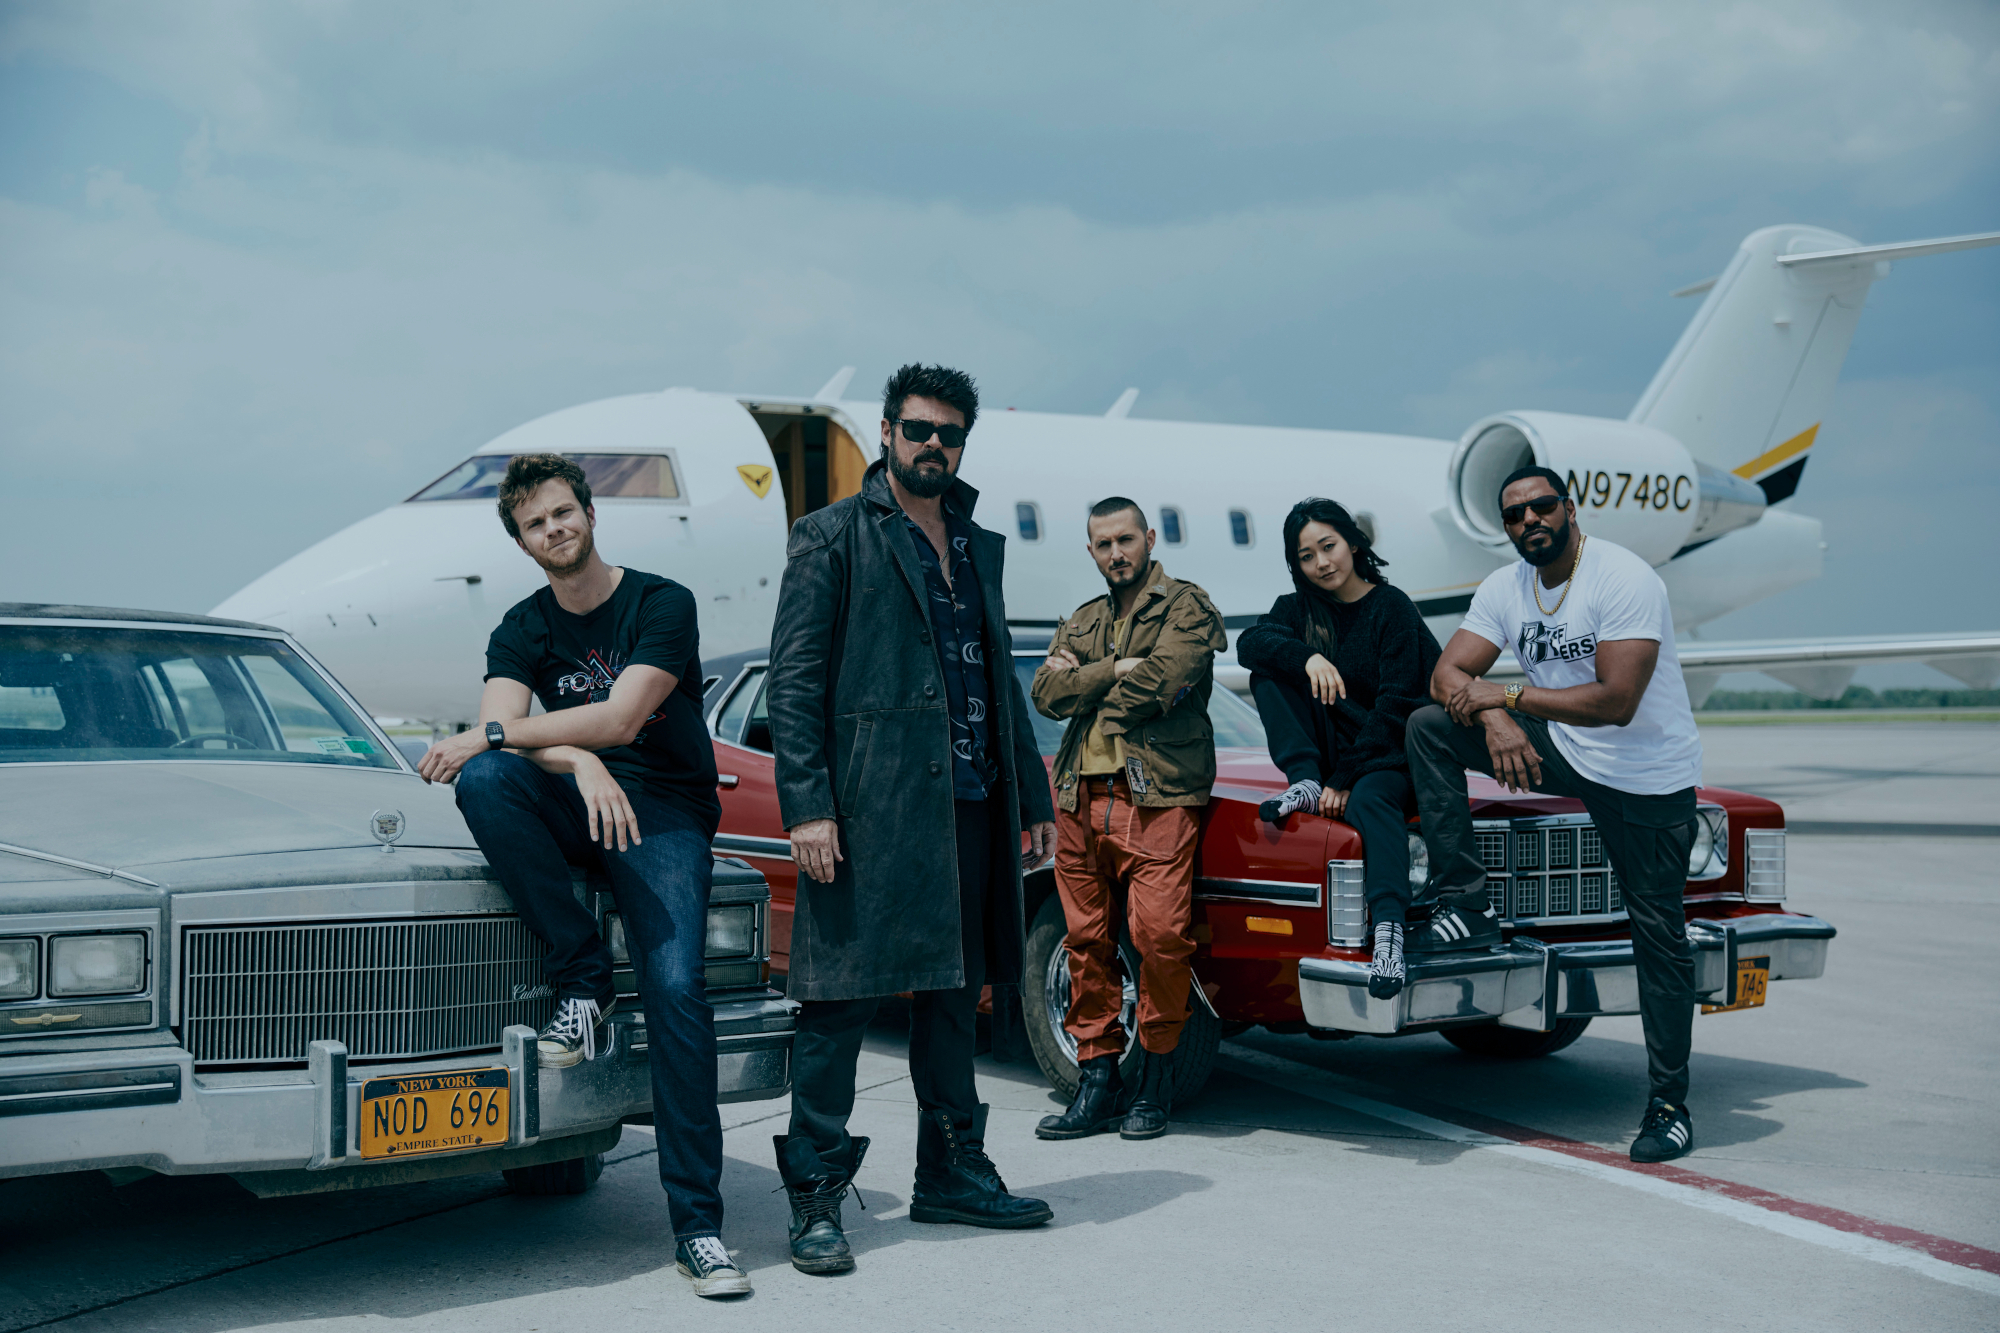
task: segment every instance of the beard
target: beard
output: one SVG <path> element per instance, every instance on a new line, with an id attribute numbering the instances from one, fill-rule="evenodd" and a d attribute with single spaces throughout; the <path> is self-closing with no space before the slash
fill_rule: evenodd
<path id="1" fill-rule="evenodd" d="M 949 490 L 955 480 L 949 461 L 940 449 L 925 447 L 906 465 L 894 449 L 885 449 L 892 473 L 905 490 L 918 497 L 927 499 L 939 497 Z M 931 474 L 920 470 L 920 465 L 929 462 L 940 464 L 940 471 Z"/>
<path id="2" fill-rule="evenodd" d="M 580 531 L 575 541 L 571 543 L 568 555 L 552 558 L 540 552 L 532 552 L 534 559 L 549 575 L 560 578 L 571 575 L 582 569 L 594 552 L 594 533 L 587 527 Z"/>
<path id="3" fill-rule="evenodd" d="M 1127 566 L 1121 570 L 1104 571 L 1104 575 L 1108 588 L 1114 591 L 1130 587 L 1143 581 L 1149 573 L 1151 558 L 1147 557 Z"/>
<path id="4" fill-rule="evenodd" d="M 1546 529 L 1552 539 L 1547 544 L 1539 544 L 1531 549 L 1527 544 L 1528 539 L 1543 529 L 1530 529 L 1512 542 L 1519 555 L 1530 564 L 1538 568 L 1552 564 L 1562 556 L 1570 544 L 1570 523 L 1565 517 L 1560 526 L 1549 525 Z"/>

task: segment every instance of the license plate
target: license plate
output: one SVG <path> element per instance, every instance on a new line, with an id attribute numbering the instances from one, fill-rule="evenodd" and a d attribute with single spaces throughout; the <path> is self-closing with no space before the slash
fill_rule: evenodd
<path id="1" fill-rule="evenodd" d="M 503 1066 L 428 1074 L 385 1077 L 364 1081 L 360 1106 L 359 1147 L 361 1158 L 411 1157 L 505 1145 L 509 1135 L 510 1070 Z"/>
<path id="2" fill-rule="evenodd" d="M 1739 959 L 1736 982 L 1737 1002 L 1727 1005 L 1701 1005 L 1701 1012 L 1705 1014 L 1746 1010 L 1764 1005 L 1769 981 L 1770 961 L 1768 957 Z"/>

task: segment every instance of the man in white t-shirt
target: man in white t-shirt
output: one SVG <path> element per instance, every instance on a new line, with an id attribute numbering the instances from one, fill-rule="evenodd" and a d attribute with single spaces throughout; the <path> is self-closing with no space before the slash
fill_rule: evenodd
<path id="1" fill-rule="evenodd" d="M 1630 1156 L 1650 1163 L 1684 1155 L 1694 1144 L 1686 1106 L 1695 981 L 1683 905 L 1687 864 L 1696 829 L 1695 788 L 1701 778 L 1701 746 L 1677 659 L 1668 594 L 1659 576 L 1633 552 L 1581 532 L 1562 477 L 1546 467 L 1526 467 L 1506 478 L 1499 495 L 1500 517 L 1522 561 L 1487 576 L 1431 677 L 1432 705 L 1411 714 L 1405 742 L 1427 846 L 1435 905 L 1427 927 L 1409 932 L 1410 953 L 1481 948 L 1501 942 L 1473 834 L 1464 772 L 1474 768 L 1513 788 L 1577 797 L 1596 825 L 1629 914 L 1652 1097 Z M 1482 679 L 1504 647 L 1512 648 L 1528 682 L 1504 687 Z"/>

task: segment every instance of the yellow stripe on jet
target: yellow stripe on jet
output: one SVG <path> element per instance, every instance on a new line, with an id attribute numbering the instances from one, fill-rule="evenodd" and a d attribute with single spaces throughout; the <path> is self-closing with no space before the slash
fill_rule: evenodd
<path id="1" fill-rule="evenodd" d="M 1811 447 L 1814 441 L 1819 423 L 1815 424 L 1804 431 L 1745 464 L 1733 470 L 1735 475 L 1747 479 L 1753 479 L 1768 472 Z"/>

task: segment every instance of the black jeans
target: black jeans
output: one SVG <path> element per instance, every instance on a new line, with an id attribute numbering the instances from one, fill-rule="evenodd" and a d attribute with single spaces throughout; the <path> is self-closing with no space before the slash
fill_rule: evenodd
<path id="1" fill-rule="evenodd" d="M 1364 852 L 1364 887 L 1371 923 L 1386 920 L 1402 921 L 1411 900 L 1408 818 L 1416 812 L 1414 786 L 1408 773 L 1399 769 L 1366 773 L 1354 782 L 1343 819 L 1361 834 Z M 1251 677 L 1252 695 L 1265 728 L 1271 757 L 1290 783 L 1305 780 L 1324 783 L 1334 764 L 1337 745 L 1330 710 L 1296 687 L 1260 673 Z"/>
<path id="2" fill-rule="evenodd" d="M 912 993 L 908 1060 L 917 1101 L 921 1108 L 943 1108 L 961 1125 L 970 1121 L 978 1106 L 973 1070 L 977 1009 L 985 977 L 989 877 L 994 863 L 995 820 L 990 801 L 957 801 L 956 842 L 965 985 L 951 990 Z M 864 1032 L 885 996 L 802 1003 L 794 1039 L 791 1135 L 805 1137 L 831 1166 L 843 1151 L 855 1097 L 857 1059 Z"/>
<path id="3" fill-rule="evenodd" d="M 722 1154 L 714 1015 L 705 993 L 704 948 L 713 863 L 709 839 L 688 813 L 647 793 L 627 791 L 643 839 L 623 852 L 604 850 L 588 838 L 587 812 L 573 778 L 548 774 L 523 757 L 493 750 L 470 759 L 456 782 L 456 799 L 474 836 L 528 928 L 550 945 L 546 970 L 559 995 L 595 999 L 607 1008 L 613 992 L 611 957 L 594 915 L 573 892 L 570 866 L 602 865 L 625 927 L 645 1015 L 660 1174 L 676 1239 L 720 1234 L 723 1210 L 719 1188 Z"/>
<path id="4" fill-rule="evenodd" d="M 1659 795 L 1629 794 L 1590 780 L 1574 770 L 1553 742 L 1545 721 L 1524 714 L 1515 718 L 1540 757 L 1542 780 L 1535 790 L 1580 799 L 1600 833 L 1630 920 L 1652 1094 L 1679 1106 L 1686 1097 L 1694 1004 L 1694 956 L 1687 938 L 1684 899 L 1688 860 L 1695 833 L 1695 788 Z M 1407 751 L 1416 786 L 1431 870 L 1431 888 L 1440 896 L 1483 890 L 1485 873 L 1474 842 L 1465 770 L 1493 773 L 1483 727 L 1461 727 L 1438 705 L 1414 712 L 1407 727 Z"/>

